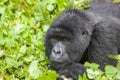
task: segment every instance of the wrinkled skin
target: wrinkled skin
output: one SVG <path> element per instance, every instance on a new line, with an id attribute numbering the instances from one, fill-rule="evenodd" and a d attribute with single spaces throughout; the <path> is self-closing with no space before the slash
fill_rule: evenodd
<path id="1" fill-rule="evenodd" d="M 82 74 L 86 71 L 86 67 L 83 66 L 84 62 L 89 61 L 87 62 L 92 62 L 97 63 L 101 66 L 99 68 L 103 70 L 104 66 L 107 65 L 111 65 L 115 66 L 117 62 L 114 60 L 109 58 L 108 55 L 111 54 L 115 55 L 119 53 L 120 53 L 120 19 L 115 16 L 111 15 L 105 15 L 98 14 L 91 9 L 90 10 L 82 11 L 74 9 L 69 9 L 65 11 L 51 24 L 51 25 L 46 34 L 45 40 L 45 44 L 46 54 L 50 60 L 50 65 L 49 69 L 51 69 L 56 70 L 59 75 L 60 73 L 60 78 L 59 76 L 58 80 L 61 80 L 61 75 L 63 75 L 68 78 L 73 78 L 71 79 L 76 80 L 78 79 L 78 75 L 84 75 Z"/>

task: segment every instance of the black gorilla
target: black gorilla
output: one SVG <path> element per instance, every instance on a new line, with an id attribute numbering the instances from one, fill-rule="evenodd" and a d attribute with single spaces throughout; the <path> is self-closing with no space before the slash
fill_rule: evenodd
<path id="1" fill-rule="evenodd" d="M 70 77 L 74 79 L 75 80 L 77 80 L 79 74 L 82 76 L 86 69 L 82 64 L 86 61 L 90 62 L 94 62 L 100 64 L 100 69 L 104 70 L 103 69 L 105 65 L 113 65 L 115 66 L 117 62 L 114 60 L 109 58 L 108 55 L 111 54 L 115 55 L 119 53 L 120 53 L 120 18 L 119 20 L 120 15 L 118 11 L 120 10 L 120 8 L 115 12 L 114 7 L 112 3 L 104 3 L 105 5 L 104 6 L 101 4 L 99 4 L 103 6 L 100 7 L 95 7 L 99 9 L 96 9 L 94 8 L 93 7 L 88 10 L 84 11 L 82 11 L 75 9 L 69 9 L 63 12 L 51 25 L 46 34 L 45 41 L 45 45 L 46 53 L 50 60 L 51 61 L 50 68 L 56 70 L 60 75 L 64 75 L 69 78 Z M 103 13 L 102 11 L 102 7 L 107 6 L 108 4 L 113 7 L 111 7 L 108 6 L 106 9 L 108 10 Z M 112 12 L 113 11 L 116 13 L 115 14 Z M 109 11 L 109 13 L 106 12 Z"/>

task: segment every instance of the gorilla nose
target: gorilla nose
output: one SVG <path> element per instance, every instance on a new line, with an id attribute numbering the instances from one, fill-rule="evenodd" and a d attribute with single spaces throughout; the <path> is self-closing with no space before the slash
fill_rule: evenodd
<path id="1" fill-rule="evenodd" d="M 59 49 L 61 48 L 54 48 L 52 51 L 51 55 L 50 56 L 50 60 L 55 62 L 59 62 L 60 58 L 62 58 L 63 55 L 61 50 Z"/>
<path id="2" fill-rule="evenodd" d="M 61 54 L 62 52 L 61 44 L 59 43 L 57 44 L 53 47 L 52 52 L 56 54 Z"/>
<path id="3" fill-rule="evenodd" d="M 63 47 L 62 49 L 63 45 L 60 43 L 56 43 L 51 52 L 50 56 L 50 60 L 56 62 L 60 62 L 60 60 L 63 56 Z"/>
<path id="4" fill-rule="evenodd" d="M 56 54 L 60 54 L 62 52 L 60 50 L 56 49 L 55 49 L 52 51 Z"/>

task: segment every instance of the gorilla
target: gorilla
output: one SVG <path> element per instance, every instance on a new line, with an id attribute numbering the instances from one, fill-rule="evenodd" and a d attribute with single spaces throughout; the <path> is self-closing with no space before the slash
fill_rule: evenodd
<path id="1" fill-rule="evenodd" d="M 76 80 L 78 79 L 78 75 L 84 75 L 82 74 L 86 71 L 86 67 L 83 65 L 86 61 L 96 63 L 100 65 L 99 68 L 102 70 L 104 70 L 104 66 L 107 65 L 111 65 L 116 66 L 117 62 L 117 61 L 112 59 L 107 56 L 111 54 L 114 55 L 116 55 L 120 53 L 120 13 L 120 6 L 116 6 L 120 4 L 108 2 L 95 2 L 93 3 L 95 4 L 91 3 L 91 8 L 87 10 L 84 11 L 76 9 L 69 9 L 65 10 L 62 14 L 55 19 L 46 33 L 45 40 L 45 48 L 46 54 L 50 60 L 50 65 L 49 69 L 55 70 L 60 76 L 63 75 L 67 77 L 68 78 L 73 78 L 71 79 Z M 104 7 L 107 10 L 102 11 Z M 94 7 L 94 5 L 97 6 L 98 4 L 98 7 Z M 118 9 L 119 10 L 114 10 L 116 9 Z"/>

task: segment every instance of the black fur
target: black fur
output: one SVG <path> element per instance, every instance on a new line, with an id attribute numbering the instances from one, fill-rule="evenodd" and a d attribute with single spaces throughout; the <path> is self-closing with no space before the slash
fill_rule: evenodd
<path id="1" fill-rule="evenodd" d="M 102 11 L 102 5 L 100 9 L 94 9 L 99 7 L 92 8 L 89 8 L 91 9 L 85 11 L 81 11 L 76 9 L 69 9 L 63 12 L 51 25 L 46 34 L 45 43 L 45 47 L 47 56 L 50 57 L 51 51 L 54 46 L 52 45 L 55 43 L 59 41 L 62 42 L 65 46 L 65 51 L 69 56 L 69 60 L 68 60 L 64 63 L 51 62 L 50 69 L 53 69 L 57 71 L 60 75 L 64 75 L 67 77 L 71 77 L 75 80 L 77 80 L 79 74 L 82 76 L 86 69 L 82 64 L 87 61 L 90 62 L 94 62 L 100 64 L 100 69 L 102 69 L 103 70 L 105 65 L 111 65 L 115 66 L 117 62 L 114 60 L 109 58 L 108 55 L 111 54 L 115 55 L 120 53 L 120 18 L 119 20 L 120 15 L 119 10 L 120 12 L 120 7 L 117 13 L 110 13 L 109 10 L 114 11 L 113 8 L 115 6 L 109 7 L 107 7 L 108 13 L 106 11 Z M 110 6 L 113 3 L 104 3 Z M 64 39 L 65 36 L 65 41 L 63 41 Z"/>

